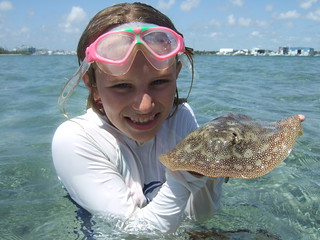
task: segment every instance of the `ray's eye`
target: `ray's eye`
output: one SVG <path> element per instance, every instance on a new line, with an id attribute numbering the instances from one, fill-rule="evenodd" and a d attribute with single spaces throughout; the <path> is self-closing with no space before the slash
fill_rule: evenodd
<path id="1" fill-rule="evenodd" d="M 239 140 L 238 137 L 237 133 L 233 132 L 232 135 L 233 135 L 232 144 L 234 144 L 238 143 Z"/>

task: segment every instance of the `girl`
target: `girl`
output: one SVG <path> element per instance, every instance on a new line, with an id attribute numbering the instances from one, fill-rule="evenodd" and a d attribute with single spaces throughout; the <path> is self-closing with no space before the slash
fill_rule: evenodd
<path id="1" fill-rule="evenodd" d="M 187 172 L 179 171 L 173 172 L 167 169 L 160 163 L 158 156 L 169 151 L 183 138 L 198 127 L 194 114 L 189 105 L 178 98 L 176 82 L 182 66 L 179 55 L 186 54 L 192 62 L 192 51 L 184 46 L 183 36 L 177 31 L 170 19 L 152 7 L 141 3 L 120 4 L 104 9 L 94 16 L 83 33 L 78 44 L 77 54 L 81 66 L 75 75 L 69 80 L 60 98 L 62 105 L 82 78 L 89 91 L 88 108 L 86 114 L 64 122 L 57 130 L 54 136 L 52 146 L 53 161 L 58 175 L 73 200 L 91 213 L 126 220 L 126 228 L 141 226 L 157 229 L 163 232 L 174 232 L 186 215 L 196 220 L 210 217 L 218 209 L 223 179 L 212 179 Z"/>
<path id="2" fill-rule="evenodd" d="M 210 178 L 183 171 L 170 171 L 160 163 L 158 156 L 169 151 L 189 133 L 198 127 L 194 114 L 189 105 L 179 99 L 177 89 L 177 80 L 182 66 L 181 55 L 186 55 L 192 64 L 192 50 L 184 46 L 183 36 L 176 29 L 168 17 L 150 6 L 140 3 L 120 4 L 104 9 L 94 16 L 81 36 L 77 51 L 80 67 L 74 76 L 67 82 L 59 101 L 62 106 L 82 78 L 89 91 L 87 113 L 65 122 L 57 129 L 53 139 L 52 148 L 53 160 L 58 176 L 73 200 L 91 213 L 106 216 L 112 218 L 121 219 L 127 229 L 157 229 L 163 232 L 174 232 L 186 216 L 196 220 L 210 218 L 219 207 L 223 178 Z"/>

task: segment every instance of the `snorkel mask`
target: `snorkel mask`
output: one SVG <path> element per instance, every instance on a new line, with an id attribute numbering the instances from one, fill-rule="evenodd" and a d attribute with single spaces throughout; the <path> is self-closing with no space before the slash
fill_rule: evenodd
<path id="1" fill-rule="evenodd" d="M 95 62 L 101 71 L 114 76 L 120 76 L 126 74 L 129 70 L 133 62 L 138 51 L 142 52 L 144 56 L 153 67 L 158 70 L 164 70 L 171 66 L 177 59 L 177 55 L 184 53 L 185 47 L 183 37 L 172 30 L 172 29 L 142 22 L 134 22 L 123 24 L 103 34 L 94 41 L 86 50 L 86 56 L 76 73 L 68 80 L 59 98 L 59 104 L 64 110 L 64 104 L 75 88 L 88 70 L 91 64 Z"/>

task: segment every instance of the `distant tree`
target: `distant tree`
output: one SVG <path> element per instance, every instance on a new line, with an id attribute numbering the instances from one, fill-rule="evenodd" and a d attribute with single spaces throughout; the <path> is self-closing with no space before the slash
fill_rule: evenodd
<path id="1" fill-rule="evenodd" d="M 5 48 L 1 47 L 0 48 L 0 54 L 3 54 L 8 52 Z"/>

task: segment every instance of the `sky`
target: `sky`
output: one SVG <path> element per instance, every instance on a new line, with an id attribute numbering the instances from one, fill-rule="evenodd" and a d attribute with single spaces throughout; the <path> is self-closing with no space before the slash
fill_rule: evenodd
<path id="1" fill-rule="evenodd" d="M 320 0 L 147 0 L 140 1 L 151 5 L 167 15 L 173 22 L 178 30 L 183 33 L 186 45 L 197 50 L 217 51 L 221 48 L 246 49 L 258 48 L 276 50 L 281 46 L 298 47 L 311 47 L 320 52 Z M 92 17 L 99 11 L 109 6 L 123 2 L 115 0 L 5 0 L 0 0 L 0 46 L 9 50 L 24 45 L 53 50 L 65 50 L 70 51 L 75 50 L 82 32 Z"/>

